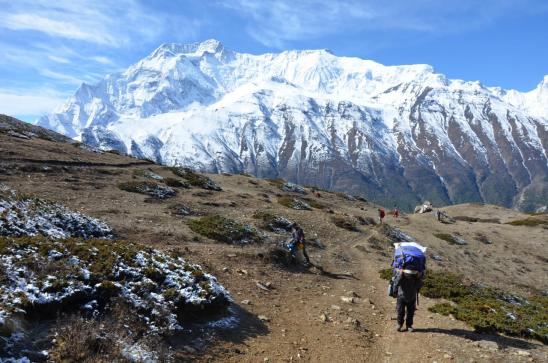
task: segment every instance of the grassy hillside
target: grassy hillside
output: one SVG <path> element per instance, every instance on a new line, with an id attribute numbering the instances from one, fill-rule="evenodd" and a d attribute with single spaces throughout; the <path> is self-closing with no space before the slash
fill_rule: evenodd
<path id="1" fill-rule="evenodd" d="M 123 301 L 125 293 L 108 301 L 95 317 L 80 311 L 59 309 L 32 320 L 29 315 L 21 320 L 29 339 L 13 343 L 20 352 L 29 341 L 38 342 L 31 349 L 49 349 L 51 356 L 60 361 L 108 360 L 108 356 L 123 360 L 144 361 L 147 353 L 161 361 L 279 361 L 299 358 L 310 361 L 350 361 L 357 356 L 369 357 L 373 361 L 404 356 L 416 361 L 442 358 L 447 354 L 473 359 L 479 350 L 489 359 L 498 360 L 524 349 L 536 360 L 546 357 L 547 349 L 538 343 L 499 334 L 510 332 L 491 330 L 476 335 L 474 322 L 466 318 L 460 305 L 446 305 L 443 311 L 433 306 L 448 302 L 445 295 L 425 297 L 424 306 L 464 321 L 419 309 L 417 325 L 427 328 L 431 347 L 427 349 L 420 344 L 421 334 L 405 337 L 401 346 L 394 343 L 392 300 L 385 296 L 385 283 L 376 272 L 390 265 L 393 242 L 413 238 L 428 247 L 428 268 L 439 273 L 459 275 L 466 286 L 486 286 L 529 299 L 546 294 L 548 289 L 548 235 L 546 215 L 528 215 L 492 205 L 462 205 L 443 208 L 457 222 L 450 224 L 438 223 L 432 214 L 404 215 L 397 219 L 387 216 L 384 225 L 377 224 L 377 206 L 351 196 L 289 185 L 282 180 L 263 180 L 244 175 L 202 175 L 189 170 L 168 168 L 114 153 L 96 152 L 78 144 L 39 136 L 21 137 L 0 129 L 0 185 L 4 202 L 11 197 L 17 202 L 43 200 L 104 223 L 113 231 L 104 253 L 117 250 L 118 241 L 125 241 L 149 254 L 173 261 L 188 261 L 188 266 L 173 266 L 173 271 L 195 271 L 196 282 L 206 293 L 211 290 L 202 274 L 212 275 L 233 296 L 226 315 L 177 314 L 185 332 L 154 334 Z M 289 238 L 288 228 L 294 221 L 303 227 L 314 267 L 285 266 L 273 254 L 274 247 Z M 161 294 L 163 301 L 175 301 L 181 290 L 164 288 L 165 274 L 154 266 L 159 260 L 141 272 L 161 290 L 135 290 L 134 294 Z M 66 259 L 58 267 L 46 258 L 37 270 L 44 276 L 61 275 L 59 283 L 47 282 L 61 293 L 74 281 Z M 8 221 L 13 231 L 14 221 L 0 204 L 0 233 L 6 235 Z M 122 336 L 123 345 L 116 347 L 105 345 L 99 336 Z M 16 202 L 12 213 L 20 218 L 45 214 L 30 207 L 32 213 L 22 213 Z M 111 276 L 95 283 L 113 283 L 125 288 L 127 280 Z M 83 252 L 72 249 L 64 236 L 56 241 L 85 261 Z M 482 340 L 497 341 L 498 349 L 470 346 Z M 4 245 L 21 245 L 20 235 L 3 238 Z M 74 340 L 70 338 L 77 330 L 95 338 Z M 490 305 L 485 305 L 474 318 L 488 317 Z M 36 252 L 48 257 L 53 248 L 37 248 Z M 0 327 L 0 337 L 13 340 L 7 329 Z M 44 229 L 42 220 L 35 229 L 39 237 Z M 56 333 L 60 337 L 53 346 L 50 340 Z M 0 290 L 9 284 L 0 277 Z M 84 246 L 93 247 L 95 242 L 81 242 Z M 463 334 L 448 334 L 458 330 Z"/>

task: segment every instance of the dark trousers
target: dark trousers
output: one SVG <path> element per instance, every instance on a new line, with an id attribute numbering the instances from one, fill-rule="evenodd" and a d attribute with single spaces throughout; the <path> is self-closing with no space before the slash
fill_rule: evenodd
<path id="1" fill-rule="evenodd" d="M 302 250 L 301 250 L 306 263 L 309 264 L 310 264 L 310 260 L 306 250 L 306 245 L 303 245 L 303 246 Z M 291 254 L 292 259 L 295 260 L 297 259 L 297 254 L 299 250 L 296 246 L 295 248 Z"/>
<path id="2" fill-rule="evenodd" d="M 402 297 L 398 296 L 397 301 L 396 307 L 397 313 L 397 321 L 399 325 L 403 325 L 405 319 L 406 327 L 411 327 L 413 324 L 413 320 L 416 307 L 416 300 L 414 299 L 411 301 L 407 301 Z M 407 316 L 406 314 L 407 311 Z"/>
<path id="3" fill-rule="evenodd" d="M 306 263 L 310 264 L 310 260 L 306 250 L 306 246 L 303 246 L 302 252 L 305 259 Z"/>

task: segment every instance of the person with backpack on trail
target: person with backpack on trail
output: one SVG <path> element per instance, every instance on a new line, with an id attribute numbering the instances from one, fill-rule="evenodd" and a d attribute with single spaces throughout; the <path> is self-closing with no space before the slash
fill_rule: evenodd
<path id="1" fill-rule="evenodd" d="M 305 258 L 305 262 L 306 266 L 310 265 L 310 260 L 306 250 L 305 243 L 305 237 L 303 229 L 296 223 L 293 223 L 292 228 L 292 235 L 290 245 L 291 254 L 293 259 L 296 259 L 296 252 L 301 250 L 304 258 Z"/>
<path id="2" fill-rule="evenodd" d="M 385 210 L 382 208 L 380 208 L 378 209 L 379 215 L 380 224 L 383 224 L 383 220 L 385 216 Z"/>
<path id="3" fill-rule="evenodd" d="M 396 309 L 397 313 L 397 331 L 400 332 L 408 331 L 413 332 L 413 323 L 416 307 L 418 300 L 418 295 L 419 291 L 422 286 L 423 277 L 421 272 L 410 270 L 397 270 L 396 275 L 395 282 L 398 288 L 397 295 Z M 405 328 L 402 327 L 405 321 Z"/>
<path id="4" fill-rule="evenodd" d="M 392 213 L 393 217 L 397 219 L 399 216 L 399 211 L 396 205 L 395 205 L 393 210 Z"/>
<path id="5" fill-rule="evenodd" d="M 426 266 L 425 248 L 413 242 L 399 243 L 395 244 L 396 248 L 392 265 L 394 269 L 389 294 L 393 297 L 397 298 L 396 306 L 397 318 L 397 331 L 400 332 L 408 331 L 413 332 L 413 325 L 414 315 L 418 301 L 418 296 L 420 288 L 422 287 Z M 405 322 L 405 329 L 403 326 Z"/>

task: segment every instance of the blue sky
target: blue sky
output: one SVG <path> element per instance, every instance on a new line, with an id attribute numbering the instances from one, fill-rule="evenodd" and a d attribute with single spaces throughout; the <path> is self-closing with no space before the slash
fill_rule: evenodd
<path id="1" fill-rule="evenodd" d="M 340 0 L 277 0 L 120 0 L 114 1 L 92 0 L 0 0 L 0 102 L 0 113 L 5 113 L 30 121 L 62 104 L 82 82 L 92 83 L 109 73 L 121 70 L 145 56 L 163 42 L 192 42 L 213 38 L 218 39 L 232 50 L 254 53 L 275 52 L 287 49 L 307 49 L 328 48 L 336 54 L 371 59 L 387 65 L 421 63 L 431 64 L 439 72 L 454 78 L 480 80 L 483 84 L 526 91 L 534 88 L 548 72 L 548 1 L 542 0 Z"/>

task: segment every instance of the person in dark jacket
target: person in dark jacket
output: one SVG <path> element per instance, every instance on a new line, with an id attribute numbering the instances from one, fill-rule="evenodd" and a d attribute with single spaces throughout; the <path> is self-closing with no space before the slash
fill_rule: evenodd
<path id="1" fill-rule="evenodd" d="M 397 313 L 397 331 L 401 332 L 406 331 L 413 332 L 413 321 L 416 308 L 417 298 L 419 291 L 422 286 L 422 273 L 410 270 L 396 270 L 395 284 L 398 290 L 396 307 Z M 402 328 L 405 321 L 406 328 Z"/>
<path id="2" fill-rule="evenodd" d="M 293 258 L 296 258 L 295 253 L 299 250 L 301 250 L 303 255 L 304 256 L 306 265 L 310 265 L 310 260 L 306 250 L 305 243 L 305 238 L 303 229 L 296 223 L 295 222 L 292 226 L 292 242 L 290 243 L 294 244 L 294 248 L 292 248 L 294 255 L 293 253 Z"/>

